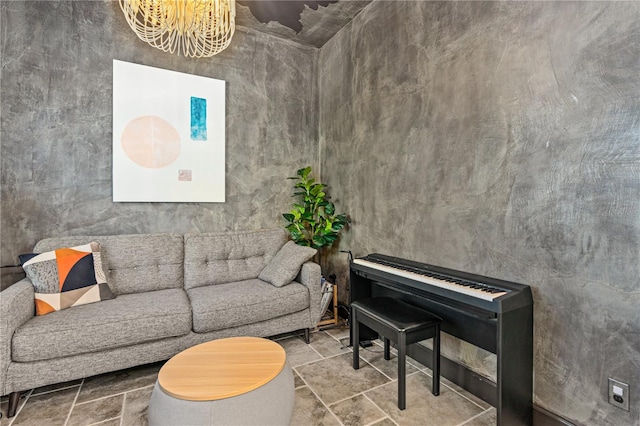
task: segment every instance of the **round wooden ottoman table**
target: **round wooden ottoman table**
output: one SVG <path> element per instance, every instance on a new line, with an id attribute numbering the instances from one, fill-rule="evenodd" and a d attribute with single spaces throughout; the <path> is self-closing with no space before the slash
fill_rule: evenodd
<path id="1" fill-rule="evenodd" d="M 215 340 L 194 346 L 174 356 L 161 368 L 151 397 L 148 414 L 149 425 L 289 425 L 293 410 L 295 395 L 293 374 L 287 362 L 285 350 L 278 344 L 267 339 L 252 337 L 235 337 Z"/>

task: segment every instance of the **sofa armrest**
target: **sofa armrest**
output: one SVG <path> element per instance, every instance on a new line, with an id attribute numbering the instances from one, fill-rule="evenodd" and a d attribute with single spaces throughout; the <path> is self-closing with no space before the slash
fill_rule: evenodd
<path id="1" fill-rule="evenodd" d="M 310 315 L 313 322 L 313 324 L 309 327 L 312 328 L 316 326 L 322 314 L 320 305 L 322 296 L 321 291 L 321 269 L 319 264 L 310 261 L 303 264 L 297 277 L 296 276 L 296 281 L 308 287 L 310 296 Z"/>
<path id="2" fill-rule="evenodd" d="M 11 361 L 11 352 L 12 338 L 15 330 L 35 315 L 34 292 L 34 288 L 29 279 L 24 278 L 0 292 L 0 394 L 4 395 L 17 390 L 13 389 L 6 389 L 6 378 L 7 370 Z"/>

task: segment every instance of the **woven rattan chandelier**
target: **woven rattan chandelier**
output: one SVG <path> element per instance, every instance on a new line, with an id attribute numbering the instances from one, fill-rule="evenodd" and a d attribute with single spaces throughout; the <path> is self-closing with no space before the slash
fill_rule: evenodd
<path id="1" fill-rule="evenodd" d="M 119 0 L 121 8 L 130 26 L 140 39 L 155 47 L 167 52 L 181 54 L 188 57 L 210 57 L 222 51 L 228 46 L 235 31 L 235 0 Z"/>

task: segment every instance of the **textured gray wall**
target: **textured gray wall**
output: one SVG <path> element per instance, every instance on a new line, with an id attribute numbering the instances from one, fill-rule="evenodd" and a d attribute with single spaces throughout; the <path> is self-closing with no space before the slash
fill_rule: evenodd
<path id="1" fill-rule="evenodd" d="M 38 239 L 49 235 L 169 231 L 181 232 L 255 228 L 281 225 L 279 214 L 289 208 L 291 188 L 285 178 L 301 165 L 317 163 L 318 96 L 315 81 L 319 75 L 322 175 L 339 209 L 349 213 L 354 221 L 340 245 L 361 255 L 374 250 L 532 285 L 536 304 L 535 403 L 577 422 L 596 425 L 639 424 L 640 307 L 640 5 L 636 3 L 448 3 L 383 1 L 370 4 L 349 27 L 322 48 L 317 69 L 316 51 L 253 32 L 238 31 L 230 49 L 207 61 L 171 56 L 140 42 L 126 25 L 116 2 L 1 2 L 2 54 L 0 138 L 1 170 L 1 264 L 12 263 Z M 227 80 L 227 203 L 220 204 L 111 203 L 111 60 L 122 60 Z M 632 383 L 632 413 L 627 413 L 606 404 L 606 378 L 610 376 Z M 452 341 L 463 361 L 481 371 L 493 369 L 491 356 Z M 344 256 L 335 256 L 331 262 L 345 280 Z"/>
<path id="2" fill-rule="evenodd" d="M 1 141 L 2 188 L 1 195 L 2 265 L 15 263 L 17 254 L 30 250 L 36 240 L 51 235 L 207 231 L 282 226 L 281 212 L 289 211 L 293 187 L 286 177 L 293 175 L 298 168 L 318 162 L 316 66 L 317 49 L 301 46 L 259 33 L 237 30 L 230 48 L 210 59 L 190 59 L 162 52 L 139 40 L 127 25 L 117 2 L 74 1 L 70 2 L 0 2 L 2 16 Z M 113 58 L 120 60 L 225 80 L 227 84 L 226 204 L 154 203 L 112 203 L 112 62 Z"/>
<path id="3" fill-rule="evenodd" d="M 373 2 L 321 49 L 319 64 L 321 172 L 339 208 L 350 214 L 353 222 L 340 245 L 360 256 L 375 251 L 532 285 L 535 301 L 535 403 L 571 420 L 590 425 L 640 425 L 640 24 L 640 2 L 395 2 Z M 631 383 L 631 413 L 607 404 L 607 376 Z M 459 344 L 457 351 L 462 361 L 484 372 L 495 362 L 487 354 Z M 346 269 L 344 256 L 335 255 L 329 263 L 344 277 Z"/>

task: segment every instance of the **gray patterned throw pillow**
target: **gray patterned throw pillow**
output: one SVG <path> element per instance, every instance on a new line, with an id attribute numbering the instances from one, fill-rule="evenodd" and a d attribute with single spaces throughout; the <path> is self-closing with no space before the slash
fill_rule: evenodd
<path id="1" fill-rule="evenodd" d="M 259 274 L 259 278 L 264 281 L 268 282 L 277 287 L 281 287 L 293 281 L 303 264 L 310 259 L 317 253 L 316 249 L 309 247 L 297 245 L 292 241 L 288 241 L 271 260 Z"/>

